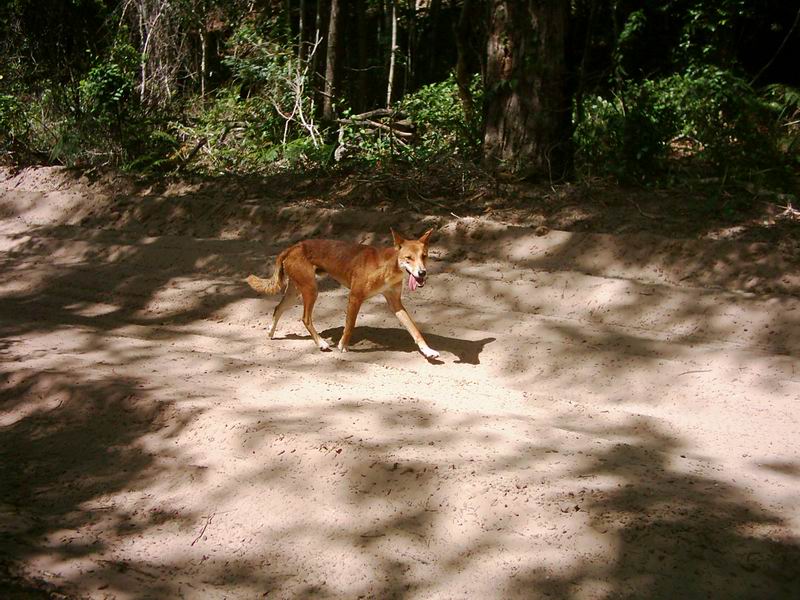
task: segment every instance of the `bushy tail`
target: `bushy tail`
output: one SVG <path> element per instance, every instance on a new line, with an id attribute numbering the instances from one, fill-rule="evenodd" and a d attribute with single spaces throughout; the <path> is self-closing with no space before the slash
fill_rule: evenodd
<path id="1" fill-rule="evenodd" d="M 251 288 L 257 292 L 272 295 L 280 293 L 285 288 L 287 283 L 283 267 L 283 261 L 289 249 L 282 252 L 276 260 L 274 271 L 271 279 L 264 279 L 251 274 L 245 281 L 249 284 Z"/>

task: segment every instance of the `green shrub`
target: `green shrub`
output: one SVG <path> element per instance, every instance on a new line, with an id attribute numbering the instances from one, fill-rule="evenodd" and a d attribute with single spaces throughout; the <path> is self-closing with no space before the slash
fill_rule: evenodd
<path id="1" fill-rule="evenodd" d="M 0 89 L 0 148 L 13 151 L 18 162 L 45 162 L 76 166 L 109 164 L 135 170 L 152 170 L 168 166 L 177 146 L 177 140 L 168 125 L 167 115 L 142 106 L 135 92 L 138 56 L 130 44 L 116 43 L 103 55 L 94 56 L 91 66 L 75 84 L 43 79 L 38 81 L 36 87 L 16 85 L 0 80 L 4 87 Z"/>
<path id="2" fill-rule="evenodd" d="M 776 122 L 778 144 L 781 152 L 792 165 L 800 167 L 800 89 L 782 84 L 773 84 L 765 88 L 765 99 L 769 104 L 772 113 L 777 115 Z"/>
<path id="3" fill-rule="evenodd" d="M 136 83 L 137 58 L 135 49 L 127 44 L 120 44 L 113 47 L 109 57 L 96 59 L 89 71 L 79 84 L 81 103 L 81 108 L 101 120 L 108 121 L 118 119 L 131 109 L 132 92 Z"/>
<path id="4" fill-rule="evenodd" d="M 193 161 L 193 167 L 214 172 L 261 172 L 328 160 L 331 149 L 325 142 L 314 121 L 315 111 L 313 91 L 310 87 L 306 63 L 300 62 L 294 57 L 291 46 L 283 41 L 279 24 L 270 21 L 260 28 L 251 22 L 245 22 L 231 36 L 223 63 L 231 73 L 233 83 L 215 92 L 211 101 L 193 112 L 188 123 L 176 126 L 184 143 L 184 153 L 200 144 L 204 148 Z"/>
<path id="5" fill-rule="evenodd" d="M 455 155 L 474 158 L 479 151 L 481 142 L 481 127 L 479 121 L 483 96 L 481 78 L 477 75 L 471 80 L 470 91 L 477 110 L 471 121 L 467 120 L 458 93 L 457 85 L 453 76 L 443 81 L 425 86 L 402 99 L 399 105 L 400 110 L 406 112 L 419 129 L 419 141 L 415 146 L 413 156 L 423 159 L 448 151 Z"/>
<path id="6" fill-rule="evenodd" d="M 728 71 L 714 67 L 690 68 L 685 74 L 676 75 L 664 81 L 661 87 L 662 94 L 672 106 L 681 128 L 678 133 L 695 137 L 702 144 L 704 157 L 718 168 L 731 168 L 738 171 L 758 170 L 771 167 L 780 161 L 775 143 L 774 118 L 767 103 L 751 87 L 746 81 Z"/>
<path id="7" fill-rule="evenodd" d="M 29 127 L 24 108 L 21 102 L 14 95 L 8 94 L 0 94 L 0 149 L 9 150 L 13 148 L 17 143 L 23 140 L 27 137 Z"/>
<path id="8" fill-rule="evenodd" d="M 370 162 L 385 160 L 402 160 L 412 162 L 427 162 L 444 153 L 456 157 L 474 159 L 479 155 L 481 142 L 479 117 L 474 117 L 472 122 L 466 119 L 454 77 L 425 86 L 406 96 L 394 107 L 416 126 L 415 139 L 411 142 L 395 139 L 387 130 L 377 129 L 373 132 L 365 132 L 363 128 L 355 125 L 343 125 L 341 142 L 346 145 L 354 159 Z M 480 79 L 477 75 L 471 83 L 471 93 L 479 116 L 483 96 Z"/>
<path id="9" fill-rule="evenodd" d="M 662 176 L 675 163 L 670 144 L 679 136 L 692 140 L 692 158 L 696 166 L 749 179 L 774 171 L 785 162 L 778 151 L 776 129 L 776 111 L 742 79 L 729 71 L 709 66 L 687 68 L 685 72 L 660 79 L 626 83 L 617 96 L 610 99 L 599 97 L 587 98 L 584 103 L 583 119 L 575 124 L 576 162 L 583 173 L 609 174 L 621 178 L 647 179 Z"/>
<path id="10" fill-rule="evenodd" d="M 622 179 L 639 179 L 655 172 L 666 155 L 669 141 L 675 133 L 674 115 L 669 105 L 659 101 L 658 95 L 649 81 L 642 84 L 629 86 L 625 94 L 627 101 L 618 96 L 609 100 L 598 96 L 586 99 L 584 106 L 584 119 L 575 126 L 576 162 L 584 172 L 612 175 Z"/>

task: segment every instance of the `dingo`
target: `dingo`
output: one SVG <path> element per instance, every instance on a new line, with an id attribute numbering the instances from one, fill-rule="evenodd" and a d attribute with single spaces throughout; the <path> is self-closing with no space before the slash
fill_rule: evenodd
<path id="1" fill-rule="evenodd" d="M 401 298 L 404 273 L 409 275 L 408 284 L 410 291 L 425 285 L 427 271 L 425 263 L 428 253 L 428 242 L 433 229 L 427 231 L 417 240 L 407 240 L 392 230 L 394 248 L 381 248 L 360 244 L 332 240 L 314 239 L 304 240 L 282 251 L 277 258 L 273 275 L 268 281 L 251 274 L 245 281 L 256 291 L 275 295 L 285 287 L 284 295 L 273 311 L 273 323 L 269 335 L 273 337 L 280 317 L 296 300 L 296 291 L 302 296 L 304 308 L 302 320 L 317 346 L 323 351 L 330 350 L 329 344 L 319 336 L 312 322 L 312 314 L 317 295 L 316 274 L 328 274 L 350 290 L 345 326 L 337 348 L 346 353 L 360 307 L 366 299 L 380 293 L 384 295 L 391 309 L 413 338 L 423 355 L 430 359 L 438 358 L 439 353 L 429 347 L 415 324 L 402 305 Z"/>

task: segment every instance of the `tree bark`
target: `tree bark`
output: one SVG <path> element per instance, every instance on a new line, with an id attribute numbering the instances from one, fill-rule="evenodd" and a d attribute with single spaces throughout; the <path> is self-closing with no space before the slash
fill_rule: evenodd
<path id="1" fill-rule="evenodd" d="M 424 83 L 429 83 L 435 80 L 436 73 L 436 61 L 440 42 L 439 37 L 439 21 L 441 6 L 441 0 L 431 0 L 429 10 L 430 33 L 426 50 L 427 52 L 427 66 Z"/>
<path id="2" fill-rule="evenodd" d="M 207 72 L 207 45 L 208 35 L 205 27 L 205 23 L 202 23 L 199 33 L 201 49 L 200 76 L 201 98 L 205 101 Z"/>
<path id="3" fill-rule="evenodd" d="M 323 0 L 318 0 L 316 3 L 314 39 L 315 44 L 317 40 L 321 40 L 323 35 L 323 29 L 322 31 L 323 21 L 322 15 L 323 9 Z M 310 72 L 312 81 L 316 82 L 319 71 L 319 64 L 320 56 L 322 53 L 320 48 L 312 55 Z M 316 85 L 313 89 L 317 90 Z"/>
<path id="4" fill-rule="evenodd" d="M 387 88 L 386 105 L 389 108 L 391 104 L 394 81 L 397 47 L 397 25 L 396 0 L 391 0 L 391 38 L 390 57 Z"/>
<path id="5" fill-rule="evenodd" d="M 414 71 L 416 67 L 416 25 L 417 19 L 416 6 L 416 2 L 412 1 L 409 6 L 407 39 L 406 50 L 406 62 L 404 72 L 403 96 L 409 91 L 415 89 L 414 80 Z"/>
<path id="6" fill-rule="evenodd" d="M 566 44 L 569 3 L 561 0 L 492 0 L 487 49 L 486 89 L 487 93 L 483 151 L 485 165 L 492 170 L 511 173 L 525 177 L 541 177 L 553 180 L 564 177 L 571 165 L 570 124 L 570 101 L 567 91 Z"/>
<path id="7" fill-rule="evenodd" d="M 331 0 L 326 57 L 326 67 L 322 119 L 329 122 L 334 121 L 333 104 L 333 97 L 335 92 L 336 82 L 335 80 L 338 66 L 338 32 L 340 8 L 340 0 Z"/>
<path id="8" fill-rule="evenodd" d="M 595 18 L 597 5 L 597 0 L 589 0 L 590 4 L 586 27 L 586 33 L 584 37 L 584 43 L 579 66 L 574 99 L 575 101 L 575 122 L 578 123 L 582 122 L 584 114 L 584 107 L 583 98 L 586 85 L 586 66 L 591 46 L 591 41 Z"/>
<path id="9" fill-rule="evenodd" d="M 458 89 L 458 93 L 467 122 L 472 122 L 474 115 L 474 104 L 471 93 L 469 88 L 470 80 L 467 64 L 467 51 L 469 32 L 469 21 L 471 9 L 471 4 L 470 0 L 464 0 L 459 20 L 455 27 L 455 35 L 457 51 L 457 60 L 455 72 L 455 77 Z"/>
<path id="10" fill-rule="evenodd" d="M 359 110 L 363 110 L 367 108 L 369 95 L 368 78 L 368 42 L 367 38 L 368 34 L 367 19 L 366 11 L 367 7 L 364 0 L 358 0 L 356 8 L 357 12 L 358 62 L 357 67 L 356 98 L 353 99 Z"/>
<path id="11" fill-rule="evenodd" d="M 299 68 L 302 68 L 302 64 L 305 59 L 306 43 L 306 21 L 305 23 L 306 15 L 306 0 L 300 0 L 299 5 L 298 34 L 298 58 L 301 65 Z"/>

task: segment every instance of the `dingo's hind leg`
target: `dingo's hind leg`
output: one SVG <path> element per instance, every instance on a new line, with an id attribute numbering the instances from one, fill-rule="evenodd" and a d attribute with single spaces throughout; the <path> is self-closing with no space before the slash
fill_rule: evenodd
<path id="1" fill-rule="evenodd" d="M 314 307 L 318 294 L 315 271 L 314 267 L 309 262 L 304 264 L 292 264 L 291 266 L 284 264 L 288 268 L 287 273 L 301 294 L 303 301 L 303 314 L 302 321 L 308 331 L 311 335 L 316 346 L 321 350 L 326 351 L 330 349 L 329 344 L 320 337 L 314 326 L 312 316 Z"/>
<path id="2" fill-rule="evenodd" d="M 285 311 L 295 305 L 298 299 L 297 293 L 297 289 L 293 282 L 290 279 L 283 296 L 279 303 L 275 308 L 273 312 L 273 322 L 269 334 L 270 339 L 273 339 L 279 320 Z"/>

